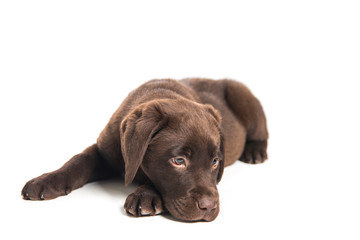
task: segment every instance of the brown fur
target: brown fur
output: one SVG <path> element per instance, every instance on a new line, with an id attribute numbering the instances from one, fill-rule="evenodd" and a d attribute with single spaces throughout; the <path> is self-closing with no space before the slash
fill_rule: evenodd
<path id="1" fill-rule="evenodd" d="M 33 179 L 26 183 L 22 191 L 23 199 L 34 200 L 52 199 L 67 194 L 89 182 L 108 178 L 122 174 L 127 185 L 134 181 L 141 184 L 127 199 L 124 206 L 128 214 L 135 216 L 154 215 L 167 210 L 175 217 L 188 221 L 204 220 L 213 221 L 219 213 L 219 196 L 216 186 L 221 179 L 224 167 L 232 164 L 238 159 L 248 163 L 261 163 L 267 159 L 266 151 L 268 135 L 265 116 L 260 103 L 244 85 L 232 80 L 186 79 L 179 81 L 164 79 L 149 81 L 130 93 L 113 115 L 105 128 L 101 133 L 96 143 L 72 158 L 62 168 Z M 174 159 L 183 159 L 183 164 L 174 163 Z"/>

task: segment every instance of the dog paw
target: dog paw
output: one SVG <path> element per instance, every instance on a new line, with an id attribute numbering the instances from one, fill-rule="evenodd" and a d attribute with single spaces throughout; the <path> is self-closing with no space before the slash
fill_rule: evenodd
<path id="1" fill-rule="evenodd" d="M 71 192 L 71 188 L 66 184 L 67 180 L 65 175 L 58 173 L 57 174 L 53 173 L 47 173 L 42 175 L 27 182 L 23 188 L 21 193 L 24 200 L 49 200 L 64 195 L 66 195 Z"/>
<path id="2" fill-rule="evenodd" d="M 246 163 L 255 164 L 259 163 L 263 163 L 267 158 L 267 150 L 266 152 L 267 146 L 267 141 L 250 141 L 246 143 L 245 148 L 241 157 L 240 160 Z"/>
<path id="3" fill-rule="evenodd" d="M 152 216 L 160 214 L 164 211 L 162 200 L 160 195 L 153 189 L 145 185 L 139 187 L 131 194 L 127 198 L 124 205 L 124 208 L 129 215 L 137 217 L 146 216 Z"/>

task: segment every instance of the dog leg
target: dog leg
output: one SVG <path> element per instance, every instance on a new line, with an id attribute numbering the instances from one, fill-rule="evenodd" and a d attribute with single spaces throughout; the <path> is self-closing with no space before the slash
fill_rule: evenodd
<path id="1" fill-rule="evenodd" d="M 129 215 L 137 217 L 144 216 L 152 216 L 160 214 L 164 211 L 162 200 L 160 195 L 150 182 L 148 182 L 143 185 L 139 186 L 135 191 L 128 196 L 125 202 L 124 207 L 126 211 Z"/>
<path id="2" fill-rule="evenodd" d="M 268 133 L 266 124 L 266 120 L 264 112 L 260 103 L 245 85 L 231 80 L 224 80 L 225 86 L 225 97 L 228 105 L 233 112 L 236 116 L 242 123 L 245 127 L 247 132 L 245 148 L 240 158 L 241 161 L 248 163 L 260 163 L 264 162 L 267 158 L 267 145 Z"/>
<path id="3" fill-rule="evenodd" d="M 73 190 L 83 186 L 85 183 L 102 179 L 107 178 L 113 175 L 110 169 L 106 165 L 105 161 L 98 152 L 96 144 L 94 144 L 86 149 L 81 153 L 73 157 L 58 170 L 48 173 L 42 175 L 27 182 L 22 190 L 22 195 L 25 200 L 46 200 L 53 199 L 60 196 L 69 194 Z"/>

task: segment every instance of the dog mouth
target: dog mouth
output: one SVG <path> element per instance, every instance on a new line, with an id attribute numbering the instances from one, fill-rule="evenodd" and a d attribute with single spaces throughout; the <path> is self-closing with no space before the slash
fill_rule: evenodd
<path id="1" fill-rule="evenodd" d="M 216 204 L 212 203 L 212 206 L 205 208 L 200 204 L 201 200 L 198 200 L 192 197 L 184 197 L 182 198 L 173 199 L 168 201 L 165 200 L 165 205 L 166 209 L 170 212 L 170 214 L 179 219 L 183 221 L 193 222 L 198 221 L 207 221 L 207 222 L 215 220 L 218 215 L 219 211 L 218 201 L 216 199 Z"/>

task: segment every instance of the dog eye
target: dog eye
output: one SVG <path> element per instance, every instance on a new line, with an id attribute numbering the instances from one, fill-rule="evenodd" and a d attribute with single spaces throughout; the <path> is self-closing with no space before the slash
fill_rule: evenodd
<path id="1" fill-rule="evenodd" d="M 217 158 L 213 159 L 212 164 L 213 167 L 216 168 L 218 166 L 219 160 L 220 159 Z"/>
<path id="2" fill-rule="evenodd" d="M 175 157 L 177 158 L 172 158 L 171 161 L 173 165 L 181 167 L 186 165 L 184 164 L 186 163 L 184 158 L 180 157 Z"/>

